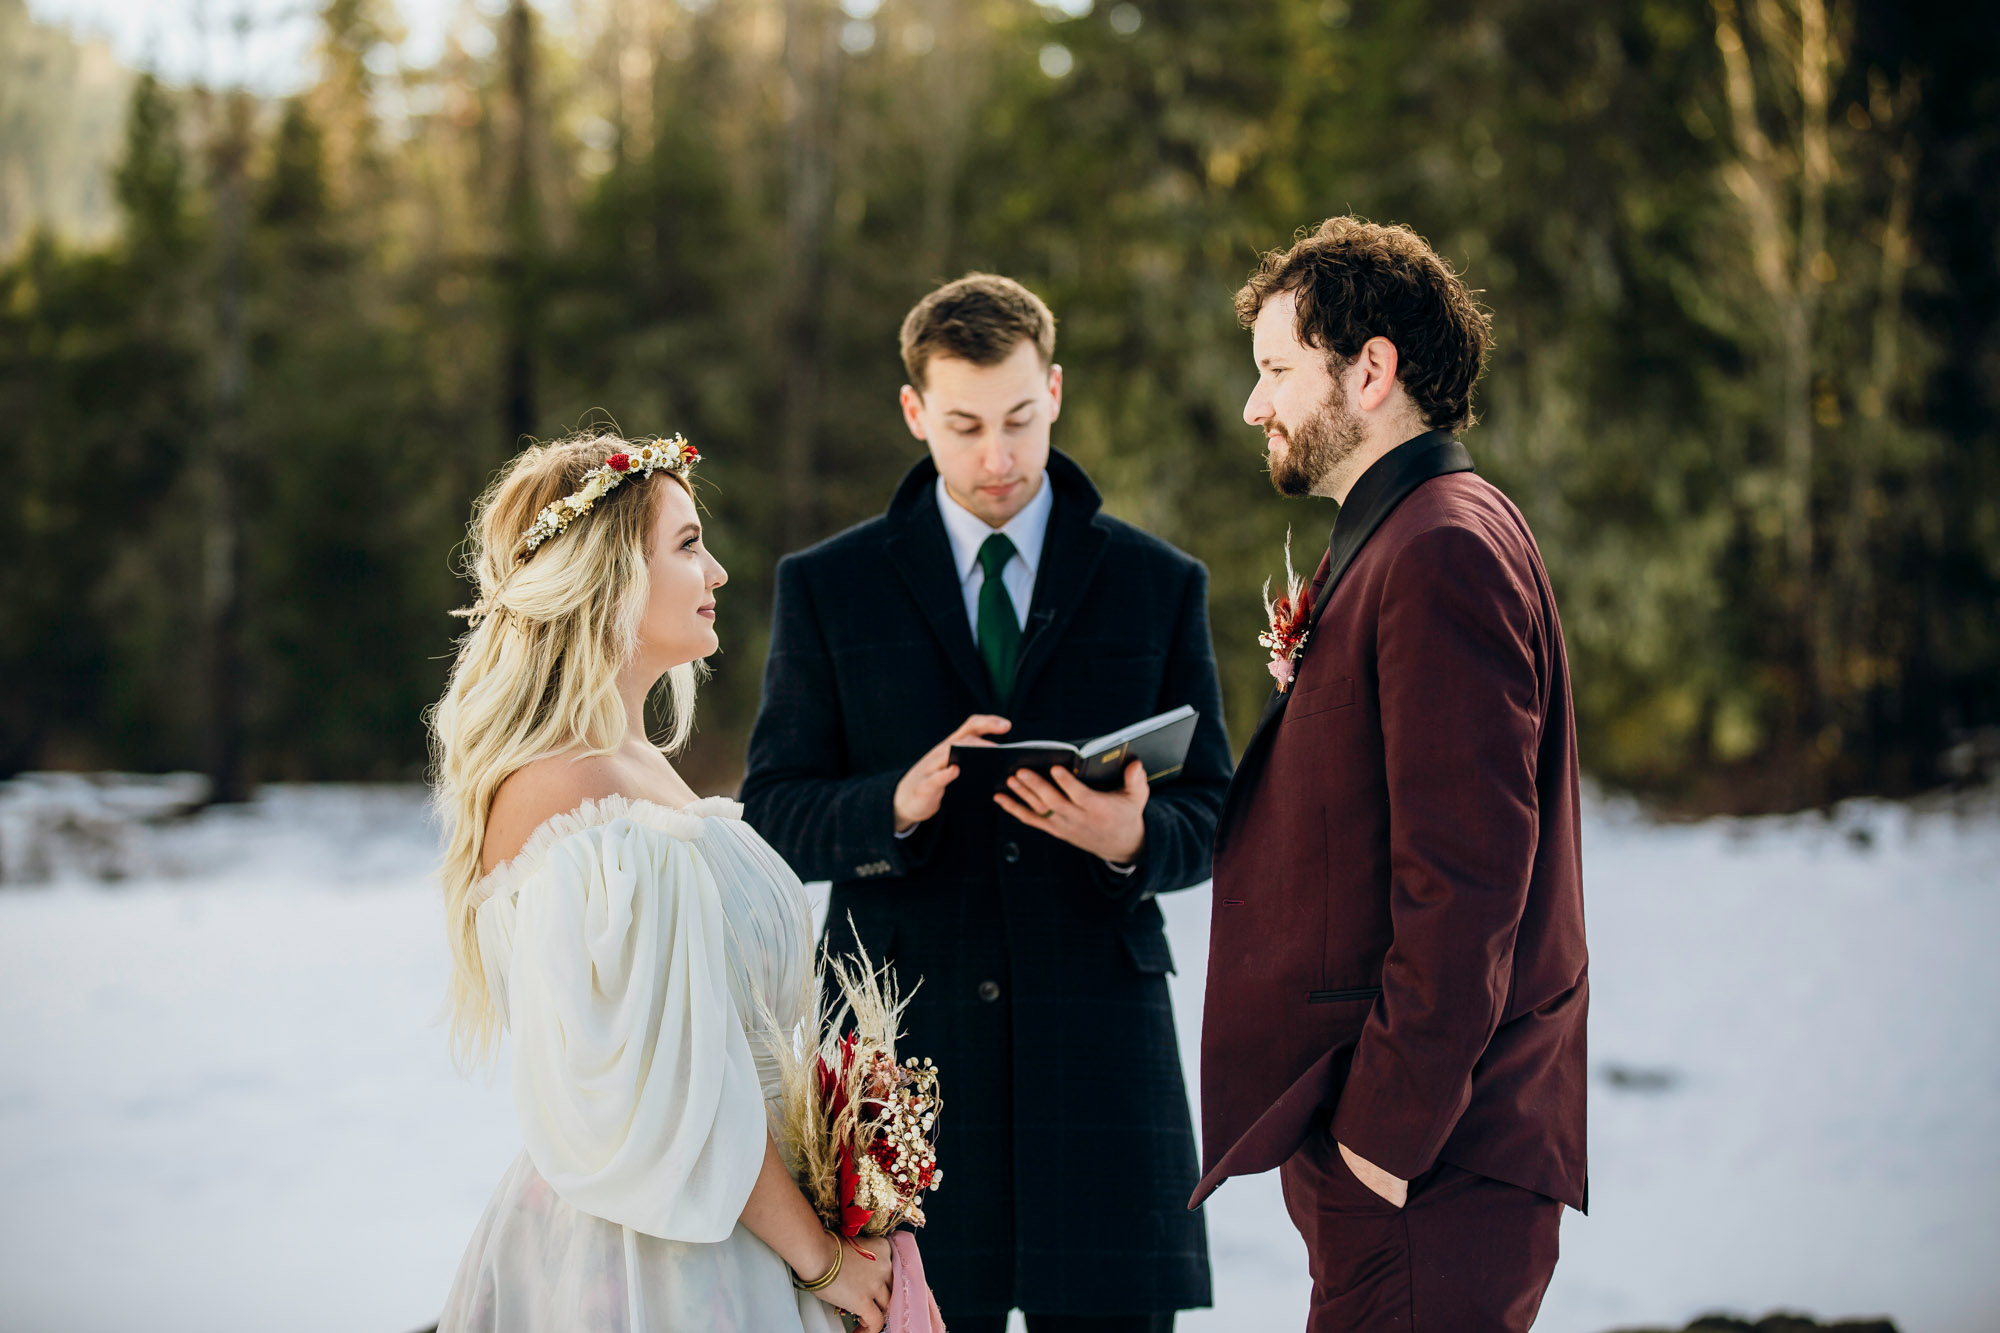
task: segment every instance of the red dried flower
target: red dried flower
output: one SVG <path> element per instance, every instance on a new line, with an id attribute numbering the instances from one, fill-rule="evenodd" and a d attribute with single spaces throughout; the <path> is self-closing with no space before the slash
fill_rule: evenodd
<path id="1" fill-rule="evenodd" d="M 1264 598 L 1271 627 L 1258 636 L 1258 643 L 1270 650 L 1271 656 L 1267 668 L 1274 679 L 1279 693 L 1285 693 L 1296 674 L 1298 656 L 1311 632 L 1311 613 L 1310 590 L 1295 572 L 1290 557 L 1288 531 L 1285 553 L 1285 590 L 1275 599 L 1270 596 L 1270 582 L 1265 583 Z"/>
<path id="2" fill-rule="evenodd" d="M 613 470 L 622 473 L 629 469 L 630 461 L 629 456 L 622 452 L 611 455 L 606 461 Z"/>
<path id="3" fill-rule="evenodd" d="M 850 1147 L 843 1145 L 840 1151 L 838 1173 L 841 1210 L 841 1234 L 850 1239 L 856 1237 L 874 1215 L 873 1210 L 856 1207 L 853 1202 L 858 1189 L 859 1179 Z"/>
<path id="4" fill-rule="evenodd" d="M 854 1065 L 856 1034 L 850 1032 L 840 1041 L 841 1069 L 832 1069 L 822 1057 L 818 1062 L 818 1081 L 820 1095 L 828 1122 L 837 1119 L 847 1106 L 846 1073 Z"/>

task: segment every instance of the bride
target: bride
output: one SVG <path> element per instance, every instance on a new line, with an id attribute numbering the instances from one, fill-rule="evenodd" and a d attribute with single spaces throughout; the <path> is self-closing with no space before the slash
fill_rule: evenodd
<path id="1" fill-rule="evenodd" d="M 629 441 L 600 434 L 530 447 L 510 464 L 476 507 L 471 556 L 480 592 L 443 698 L 431 713 L 438 803 L 449 829 L 442 875 L 453 960 L 453 1033 L 461 1055 L 488 1056 L 499 1027 L 513 1036 L 512 1093 L 526 1145 L 491 1199 L 467 1249 L 440 1323 L 441 1333 L 647 1332 L 661 1330 L 839 1333 L 843 1308 L 876 1331 L 888 1306 L 891 1260 L 826 1232 L 788 1172 L 771 1133 L 778 1089 L 777 1046 L 800 1021 L 811 959 L 810 911 L 798 879 L 723 797 L 697 798 L 666 757 L 691 731 L 696 662 L 717 650 L 713 598 L 727 574 L 705 547 L 688 476 L 697 453 L 681 441 Z M 644 703 L 664 677 L 672 719 L 666 752 L 646 737 Z"/>

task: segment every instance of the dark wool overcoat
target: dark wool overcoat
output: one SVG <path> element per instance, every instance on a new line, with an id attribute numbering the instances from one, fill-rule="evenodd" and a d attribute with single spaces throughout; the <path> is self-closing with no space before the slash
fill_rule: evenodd
<path id="1" fill-rule="evenodd" d="M 1082 1315 L 1159 1312 L 1211 1303 L 1204 1221 L 1185 1207 L 1198 1169 L 1166 978 L 1173 966 L 1155 895 L 1202 882 L 1230 762 L 1209 629 L 1205 567 L 1169 545 L 1099 511 L 1101 498 L 1079 466 L 1052 451 L 1046 472 L 1055 495 L 1011 700 L 1001 708 L 982 667 L 935 496 L 935 468 L 927 458 L 908 473 L 885 514 L 779 562 L 770 655 L 742 793 L 746 817 L 806 880 L 832 880 L 827 942 L 838 953 L 858 940 L 915 992 L 900 1049 L 942 1067 L 941 1189 L 925 1203 L 930 1223 L 920 1236 L 927 1275 L 947 1314 L 1031 1312 Z M 1009 716 L 1014 739 L 1082 740 L 1185 703 L 1201 715 L 1183 774 L 1152 791 L 1145 813 L 1145 847 L 1136 873 L 1121 878 L 1097 859 L 1002 813 L 985 792 L 949 790 L 944 808 L 906 841 L 894 838 L 893 788 L 914 763 L 974 712 Z"/>
<path id="2" fill-rule="evenodd" d="M 1476 474 L 1458 442 L 1438 432 L 1407 442 L 1375 464 L 1350 493 L 1315 585 L 1316 618 L 1290 690 L 1274 698 L 1244 754 L 1219 823 L 1202 1053 L 1204 1176 L 1196 1203 L 1228 1177 L 1282 1165 L 1309 1133 L 1326 1132 L 1390 1174 L 1411 1180 L 1441 1162 L 1584 1207 L 1587 973 L 1580 852 L 1577 752 L 1569 676 L 1556 603 L 1535 542 L 1518 509 Z M 1379 526 L 1348 527 L 1349 510 Z"/>

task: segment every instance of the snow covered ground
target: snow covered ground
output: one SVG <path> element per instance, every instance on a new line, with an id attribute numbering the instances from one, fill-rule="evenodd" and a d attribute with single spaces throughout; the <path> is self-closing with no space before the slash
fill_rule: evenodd
<path id="1" fill-rule="evenodd" d="M 44 779 L 0 785 L 0 875 L 54 877 L 53 885 L 0 885 L 0 1329 L 7 1333 L 408 1332 L 432 1319 L 478 1211 L 517 1146 L 503 1078 L 462 1080 L 450 1067 L 437 1019 L 445 957 L 420 794 L 399 788 L 275 788 L 250 809 L 162 820 L 185 786 Z M 1907 1333 L 1989 1333 L 2000 1319 L 2000 836 L 2000 812 L 1990 797 L 1960 808 L 1851 804 L 1834 817 L 1657 826 L 1618 806 L 1593 805 L 1585 842 L 1593 964 L 1592 1217 L 1565 1219 L 1564 1256 L 1538 1327 L 1560 1333 L 1682 1322 L 1708 1309 L 1892 1315 Z M 1218 1308 L 1182 1318 L 1189 1332 L 1299 1328 L 1304 1310 L 1303 1254 L 1270 1176 L 1230 1182 L 1210 1204 Z M 1186 1062 L 1193 1075 L 1208 898 L 1199 888 L 1168 901 Z"/>

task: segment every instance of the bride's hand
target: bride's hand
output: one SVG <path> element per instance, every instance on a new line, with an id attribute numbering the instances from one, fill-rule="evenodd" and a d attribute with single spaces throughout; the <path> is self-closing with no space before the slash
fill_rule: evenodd
<path id="1" fill-rule="evenodd" d="M 859 1319 L 859 1333 L 877 1333 L 884 1323 L 890 1296 L 892 1270 L 889 1237 L 865 1237 L 842 1242 L 846 1248 L 840 1273 L 834 1283 L 816 1294 L 828 1303 L 853 1314 Z"/>

